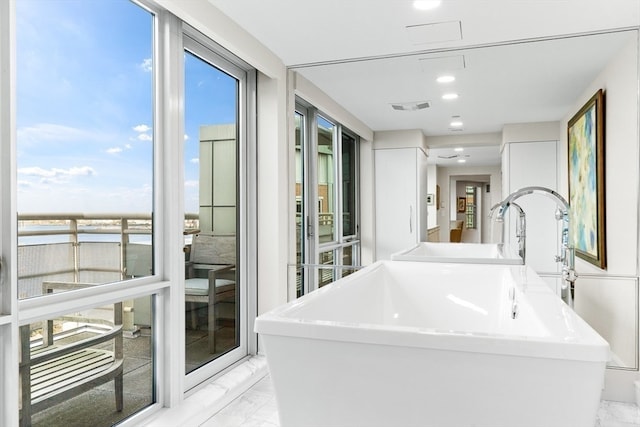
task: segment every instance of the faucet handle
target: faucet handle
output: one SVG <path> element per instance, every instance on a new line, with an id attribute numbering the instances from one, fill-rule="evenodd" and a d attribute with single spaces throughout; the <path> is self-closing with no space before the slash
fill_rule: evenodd
<path id="1" fill-rule="evenodd" d="M 567 269 L 563 269 L 562 276 L 563 274 L 563 279 L 571 283 L 575 282 L 577 280 L 578 276 L 574 269 L 568 268 Z"/>

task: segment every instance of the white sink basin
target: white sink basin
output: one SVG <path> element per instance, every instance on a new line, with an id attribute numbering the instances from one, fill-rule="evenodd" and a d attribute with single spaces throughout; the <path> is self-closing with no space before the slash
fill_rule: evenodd
<path id="1" fill-rule="evenodd" d="M 512 251 L 508 250 L 501 244 L 459 243 L 444 243 L 422 242 L 411 248 L 391 255 L 391 260 L 402 261 L 434 262 L 447 263 L 465 263 L 506 264 L 519 265 L 523 264 L 522 258 Z"/>

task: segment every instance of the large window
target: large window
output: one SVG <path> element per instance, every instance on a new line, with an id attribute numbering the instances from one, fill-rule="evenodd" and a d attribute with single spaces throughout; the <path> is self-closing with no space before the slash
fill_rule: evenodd
<path id="1" fill-rule="evenodd" d="M 155 402 L 152 295 L 131 297 L 106 305 L 96 301 L 87 307 L 87 292 L 100 285 L 154 275 L 154 76 L 154 13 L 128 0 L 59 1 L 17 0 L 16 4 L 16 91 L 17 251 L 17 295 L 18 299 L 55 298 L 61 292 L 69 295 L 60 304 L 61 315 L 45 305 L 39 316 L 20 326 L 20 416 L 22 425 L 47 426 L 79 425 L 113 425 Z"/>
<path id="2" fill-rule="evenodd" d="M 179 402 L 182 394 L 249 355 L 250 315 L 258 310 L 249 294 L 248 260 L 257 258 L 245 242 L 255 236 L 255 180 L 247 179 L 256 163 L 254 134 L 255 118 L 255 75 L 247 65 L 150 0 L 12 0 L 0 2 L 0 190 L 2 194 L 0 272 L 0 424 L 46 426 L 135 424 L 141 411 Z"/>
<path id="3" fill-rule="evenodd" d="M 358 224 L 358 179 L 359 171 L 358 152 L 358 138 L 338 122 L 301 100 L 296 106 L 296 241 L 297 247 L 295 295 L 298 296 L 325 285 L 353 271 L 360 263 L 360 246 Z"/>
<path id="4" fill-rule="evenodd" d="M 58 1 L 20 0 L 16 2 L 17 24 L 17 108 L 16 112 L 18 189 L 17 194 L 18 228 L 18 297 L 25 298 L 41 296 L 45 282 L 56 281 L 102 284 L 152 274 L 153 152 L 154 133 L 153 86 L 153 14 L 128 0 Z"/>

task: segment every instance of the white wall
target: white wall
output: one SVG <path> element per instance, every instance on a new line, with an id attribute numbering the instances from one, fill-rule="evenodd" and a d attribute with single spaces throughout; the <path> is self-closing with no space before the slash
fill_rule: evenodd
<path id="1" fill-rule="evenodd" d="M 503 196 L 525 187 L 534 186 L 544 187 L 554 191 L 558 191 L 557 141 L 533 140 L 533 134 L 530 142 L 506 142 L 503 149 Z M 526 216 L 526 252 L 525 261 L 539 274 L 554 274 L 558 272 L 558 264 L 555 260 L 555 256 L 559 254 L 560 236 L 559 222 L 555 218 L 557 203 L 544 195 L 534 194 L 520 198 L 515 201 L 523 210 Z M 515 230 L 518 214 L 516 209 L 510 208 L 505 219 L 505 242 L 509 243 L 513 249 L 518 247 Z M 552 289 L 559 292 L 556 278 L 548 281 Z M 547 136 L 542 132 L 540 138 Z"/>
<path id="2" fill-rule="evenodd" d="M 447 135 L 439 136 L 430 136 L 426 137 L 429 148 L 450 147 L 461 146 L 465 147 L 478 146 L 476 147 L 495 146 L 500 144 L 502 137 L 501 131 L 496 133 L 466 134 Z"/>
<path id="3" fill-rule="evenodd" d="M 559 155 L 562 170 L 560 188 L 567 197 L 567 122 L 599 88 L 605 90 L 605 153 L 606 235 L 607 269 L 602 270 L 576 257 L 576 266 L 579 276 L 576 286 L 575 310 L 609 341 L 616 356 L 626 364 L 636 365 L 637 345 L 638 267 L 638 191 L 639 187 L 638 118 L 638 68 L 637 43 L 633 42 L 624 48 L 583 93 L 560 124 L 561 141 Z M 634 402 L 633 379 L 637 379 L 637 372 L 608 371 L 604 398 Z"/>
<path id="4" fill-rule="evenodd" d="M 559 124 L 556 120 L 552 122 L 544 122 L 522 123 L 508 124 L 504 126 L 502 134 L 502 146 L 507 143 L 529 142 L 538 141 L 556 141 L 560 139 L 560 133 Z"/>
<path id="5" fill-rule="evenodd" d="M 601 88 L 605 91 L 605 156 L 606 234 L 607 268 L 606 272 L 582 260 L 576 261 L 582 272 L 592 274 L 613 274 L 633 276 L 637 275 L 638 251 L 637 252 L 638 218 L 638 77 L 636 43 L 632 43 L 621 52 L 583 93 L 560 125 L 562 130 L 559 157 L 559 163 L 562 167 L 560 187 L 564 196 L 568 198 L 567 165 L 567 125 L 572 116 Z"/>
<path id="6" fill-rule="evenodd" d="M 411 148 L 420 148 L 427 153 L 426 139 L 421 129 L 411 129 L 413 130 L 379 131 L 375 132 L 373 149 L 379 149 Z"/>

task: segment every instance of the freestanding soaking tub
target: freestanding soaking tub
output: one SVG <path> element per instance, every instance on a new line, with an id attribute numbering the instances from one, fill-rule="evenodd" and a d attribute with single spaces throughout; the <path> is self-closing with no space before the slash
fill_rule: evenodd
<path id="1" fill-rule="evenodd" d="M 421 242 L 415 246 L 406 250 L 395 253 L 391 255 L 391 260 L 431 262 L 479 263 L 484 264 L 508 264 L 519 265 L 524 263 L 522 258 L 504 244 L 486 243 L 477 243 Z"/>
<path id="2" fill-rule="evenodd" d="M 380 261 L 294 301 L 258 317 L 255 326 L 264 346 L 274 388 L 282 427 L 323 426 L 438 426 L 506 426 L 576 426 L 593 427 L 604 381 L 605 364 L 609 356 L 609 345 L 553 293 L 528 266 L 423 263 L 395 261 Z"/>

